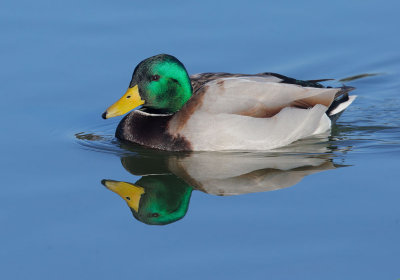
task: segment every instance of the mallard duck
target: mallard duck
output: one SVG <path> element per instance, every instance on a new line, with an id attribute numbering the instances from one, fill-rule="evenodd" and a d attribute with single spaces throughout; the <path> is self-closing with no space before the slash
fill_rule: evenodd
<path id="1" fill-rule="evenodd" d="M 146 59 L 139 63 L 134 70 L 127 92 L 102 114 L 104 119 L 122 115 L 140 106 L 140 110 L 135 110 L 123 118 L 116 130 L 116 137 L 122 141 L 131 142 L 157 149 L 175 151 L 255 150 L 266 150 L 285 146 L 297 140 L 321 133 L 329 130 L 333 121 L 353 102 L 356 96 L 349 96 L 348 92 L 354 88 L 345 86 L 338 88 L 326 88 L 320 84 L 321 80 L 298 80 L 274 73 L 244 74 L 216 73 L 203 73 L 189 76 L 183 64 L 172 55 L 161 54 Z"/>

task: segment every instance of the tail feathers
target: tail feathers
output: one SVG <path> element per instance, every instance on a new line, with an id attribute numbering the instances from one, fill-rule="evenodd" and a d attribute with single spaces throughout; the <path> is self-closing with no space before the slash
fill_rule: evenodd
<path id="1" fill-rule="evenodd" d="M 355 95 L 351 95 L 353 96 L 349 96 L 347 101 L 344 102 L 339 104 L 336 108 L 329 113 L 329 116 L 333 116 L 342 112 L 349 106 L 350 106 L 352 102 L 356 99 L 357 96 Z"/>
<path id="2" fill-rule="evenodd" d="M 356 88 L 353 87 L 345 86 L 344 85 L 338 93 L 337 93 L 333 102 L 329 108 L 327 112 L 327 114 L 334 123 L 340 116 L 347 107 L 351 105 L 351 103 L 355 100 L 357 96 L 349 96 L 348 93 Z"/>

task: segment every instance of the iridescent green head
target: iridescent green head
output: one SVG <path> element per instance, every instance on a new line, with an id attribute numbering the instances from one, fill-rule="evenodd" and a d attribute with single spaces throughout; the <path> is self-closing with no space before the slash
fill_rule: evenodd
<path id="1" fill-rule="evenodd" d="M 141 105 L 142 107 L 160 111 L 164 113 L 173 113 L 181 109 L 184 104 L 192 97 L 192 89 L 189 76 L 183 64 L 178 59 L 173 56 L 165 54 L 161 54 L 146 59 L 139 63 L 135 69 L 128 89 L 124 96 L 118 101 L 107 109 L 107 111 L 103 114 L 103 118 L 107 118 L 121 115 Z"/>
<path id="2" fill-rule="evenodd" d="M 190 98 L 192 94 L 192 90 L 189 76 L 183 64 L 177 59 L 170 55 L 163 54 L 151 57 L 141 62 L 135 69 L 129 87 L 132 88 L 138 84 L 139 94 L 144 101 L 143 107 L 145 107 L 167 111 L 172 113 L 178 111 Z"/>

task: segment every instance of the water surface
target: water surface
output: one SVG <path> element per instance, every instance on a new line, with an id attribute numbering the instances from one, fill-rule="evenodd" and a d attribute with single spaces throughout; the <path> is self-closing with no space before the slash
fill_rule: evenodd
<path id="1" fill-rule="evenodd" d="M 400 210 L 399 206 L 400 126 L 399 108 L 400 40 L 397 34 L 399 4 L 395 1 L 375 1 L 322 3 L 318 1 L 268 3 L 257 0 L 246 4 L 231 1 L 203 2 L 180 1 L 137 3 L 130 1 L 110 1 L 3 1 L 0 8 L 1 52 L 1 146 L 2 190 L 0 194 L 1 248 L 0 252 L 1 274 L 3 279 L 106 279 L 132 278 L 155 279 L 398 279 L 400 275 Z M 217 71 L 252 73 L 267 71 L 280 73 L 300 79 L 336 78 L 326 85 L 339 86 L 343 83 L 356 87 L 358 98 L 342 116 L 331 134 L 301 141 L 276 151 L 178 154 L 151 151 L 138 147 L 121 145 L 112 135 L 120 119 L 102 120 L 101 113 L 125 91 L 135 64 L 156 53 L 171 53 L 182 61 L 190 73 Z M 137 186 L 131 198 L 145 190 L 149 198 L 140 215 L 133 216 L 123 189 L 107 188 L 107 180 Z M 162 220 L 163 226 L 148 225 Z"/>

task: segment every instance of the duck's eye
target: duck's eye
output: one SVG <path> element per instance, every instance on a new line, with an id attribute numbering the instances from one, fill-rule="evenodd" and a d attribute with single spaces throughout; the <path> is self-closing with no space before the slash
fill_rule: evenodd
<path id="1" fill-rule="evenodd" d="M 151 77 L 151 81 L 158 81 L 160 78 L 160 76 L 158 75 L 152 75 Z"/>
<path id="2" fill-rule="evenodd" d="M 160 215 L 157 213 L 152 213 L 151 216 L 154 217 L 158 217 Z"/>

